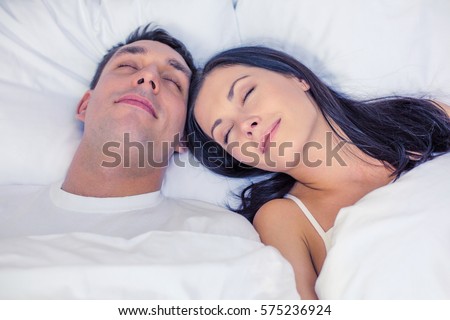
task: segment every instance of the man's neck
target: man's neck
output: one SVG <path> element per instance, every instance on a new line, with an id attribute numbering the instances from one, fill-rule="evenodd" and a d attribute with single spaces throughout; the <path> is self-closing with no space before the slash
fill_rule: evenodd
<path id="1" fill-rule="evenodd" d="M 126 167 L 122 164 L 112 167 L 106 167 L 103 165 L 104 161 L 104 157 L 93 152 L 81 144 L 73 159 L 61 188 L 65 191 L 74 194 L 89 197 L 122 197 L 148 193 L 160 190 L 163 178 L 164 168 L 156 168 L 132 166 Z"/>

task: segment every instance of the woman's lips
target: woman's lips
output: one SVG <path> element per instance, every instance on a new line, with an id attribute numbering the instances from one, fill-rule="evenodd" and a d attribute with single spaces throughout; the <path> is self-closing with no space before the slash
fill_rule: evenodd
<path id="1" fill-rule="evenodd" d="M 263 155 L 268 149 L 269 148 L 271 139 L 274 137 L 281 121 L 281 117 L 280 119 L 276 120 L 269 128 L 263 136 L 260 143 L 260 150 Z"/>
<path id="2" fill-rule="evenodd" d="M 135 95 L 125 95 L 117 100 L 116 103 L 124 103 L 142 109 L 147 112 L 151 114 L 155 119 L 158 119 L 157 115 L 154 108 L 153 107 L 152 103 L 147 99 L 141 96 Z"/>

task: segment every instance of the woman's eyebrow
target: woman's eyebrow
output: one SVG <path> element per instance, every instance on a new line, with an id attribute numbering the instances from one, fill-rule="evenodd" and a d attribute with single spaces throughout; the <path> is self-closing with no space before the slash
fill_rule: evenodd
<path id="1" fill-rule="evenodd" d="M 227 96 L 227 98 L 230 102 L 233 99 L 234 95 L 234 88 L 236 84 L 238 81 L 243 79 L 249 76 L 250 75 L 245 75 L 241 77 L 240 77 L 234 81 L 233 82 L 231 85 L 229 92 Z"/>

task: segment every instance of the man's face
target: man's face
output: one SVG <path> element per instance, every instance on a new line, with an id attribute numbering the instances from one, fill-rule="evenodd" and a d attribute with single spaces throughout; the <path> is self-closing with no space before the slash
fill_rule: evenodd
<path id="1" fill-rule="evenodd" d="M 183 133 L 191 72 L 181 55 L 168 46 L 159 42 L 147 40 L 140 40 L 122 47 L 117 51 L 106 65 L 95 88 L 88 91 L 80 102 L 78 110 L 78 118 L 85 123 L 85 136 L 94 143 L 104 144 L 109 141 L 123 142 L 125 133 L 129 135 L 130 141 L 141 143 L 145 145 L 150 141 L 158 148 L 164 143 L 171 147 L 176 136 L 182 136 Z"/>

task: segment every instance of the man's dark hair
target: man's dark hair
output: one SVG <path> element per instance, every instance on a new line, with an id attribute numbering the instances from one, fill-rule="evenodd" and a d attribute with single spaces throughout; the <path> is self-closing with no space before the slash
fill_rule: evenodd
<path id="1" fill-rule="evenodd" d="M 183 58 L 192 72 L 193 76 L 194 76 L 196 69 L 191 54 L 183 43 L 177 39 L 171 36 L 168 32 L 161 28 L 151 29 L 151 24 L 147 24 L 147 25 L 139 27 L 128 36 L 125 42 L 121 42 L 112 47 L 103 57 L 97 68 L 94 76 L 90 84 L 90 88 L 91 90 L 95 88 L 103 71 L 104 68 L 109 61 L 119 48 L 137 41 L 146 40 L 156 41 L 164 44 L 170 47 L 180 54 Z"/>

